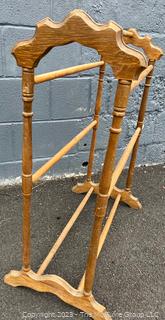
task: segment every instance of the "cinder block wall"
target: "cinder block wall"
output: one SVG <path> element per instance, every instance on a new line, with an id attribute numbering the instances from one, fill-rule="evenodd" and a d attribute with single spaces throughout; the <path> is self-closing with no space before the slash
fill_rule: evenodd
<path id="1" fill-rule="evenodd" d="M 22 109 L 21 94 L 21 70 L 16 65 L 15 59 L 11 56 L 11 50 L 17 41 L 28 38 L 33 35 L 36 22 L 47 16 L 60 22 L 71 9 L 81 8 L 88 12 L 97 22 L 105 22 L 111 19 L 121 24 L 124 28 L 135 27 L 142 33 L 148 33 L 153 37 L 155 44 L 165 48 L 165 9 L 164 0 L 135 1 L 129 0 L 113 1 L 105 0 L 97 1 L 87 0 L 74 1 L 32 0 L 0 0 L 0 7 L 0 128 L 0 179 L 8 179 L 20 176 L 21 172 Z M 33 148 L 34 170 L 42 164 L 86 125 L 91 118 L 94 109 L 97 79 L 97 70 L 88 72 L 63 79 L 55 80 L 36 87 L 33 109 L 34 113 L 33 121 Z M 163 58 L 157 65 L 150 95 L 143 134 L 141 141 L 137 164 L 150 164 L 163 162 L 165 151 L 165 136 L 164 132 L 165 120 L 164 100 L 165 94 L 165 67 Z M 35 73 L 40 73 L 95 60 L 97 56 L 94 50 L 90 50 L 77 44 L 71 44 L 66 47 L 58 48 L 51 51 L 40 63 Z M 116 83 L 109 68 L 106 69 L 104 93 L 96 155 L 95 170 L 99 170 L 103 158 L 108 135 Z M 85 172 L 90 142 L 90 134 L 72 150 L 50 173 L 57 175 Z M 141 88 L 134 92 L 129 102 L 128 113 L 123 125 L 122 140 L 119 144 L 118 155 L 120 155 L 133 132 L 136 125 L 137 113 L 141 95 Z"/>

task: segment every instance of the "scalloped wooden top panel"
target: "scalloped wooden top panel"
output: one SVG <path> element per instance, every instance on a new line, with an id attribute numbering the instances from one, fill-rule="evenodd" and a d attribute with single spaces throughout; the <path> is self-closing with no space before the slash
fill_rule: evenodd
<path id="1" fill-rule="evenodd" d="M 109 23 L 103 25 L 95 22 L 84 12 L 82 10 L 76 9 L 69 14 L 62 23 L 56 23 L 48 18 L 41 21 L 37 24 L 36 31 L 33 38 L 18 43 L 14 48 L 12 52 L 16 59 L 19 66 L 26 68 L 35 68 L 43 56 L 44 56 L 54 47 L 68 44 L 72 42 L 76 42 L 88 47 L 96 49 L 106 63 L 110 64 L 116 77 L 116 78 L 129 79 L 136 79 L 142 70 L 147 67 L 147 60 L 143 53 L 135 49 L 128 46 L 123 39 L 123 29 L 115 23 L 110 21 Z"/>
<path id="2" fill-rule="evenodd" d="M 153 45 L 152 41 L 152 37 L 151 37 L 147 35 L 143 37 L 140 36 L 136 29 L 132 28 L 131 27 L 128 31 L 128 35 L 129 33 L 132 35 L 128 36 L 124 35 L 124 39 L 125 43 L 134 45 L 135 46 L 142 48 L 149 59 L 153 60 L 157 60 L 160 59 L 163 54 L 163 50 L 160 48 L 154 45 Z M 126 33 L 127 35 L 127 30 Z"/>

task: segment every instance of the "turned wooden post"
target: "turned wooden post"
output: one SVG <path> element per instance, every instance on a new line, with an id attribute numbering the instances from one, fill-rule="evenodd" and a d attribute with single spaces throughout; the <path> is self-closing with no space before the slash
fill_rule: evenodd
<path id="1" fill-rule="evenodd" d="M 103 81 L 105 69 L 105 64 L 101 66 L 99 72 L 98 87 L 97 92 L 96 103 L 95 107 L 94 120 L 97 120 L 97 124 L 94 126 L 93 131 L 91 142 L 90 152 L 89 157 L 87 175 L 87 181 L 91 181 L 92 171 L 94 157 L 95 147 L 96 145 L 97 131 L 99 123 L 99 115 L 101 107 L 102 99 L 103 85 Z M 102 58 L 101 59 L 102 61 Z"/>
<path id="2" fill-rule="evenodd" d="M 97 256 L 102 225 L 103 218 L 106 212 L 109 196 L 109 191 L 111 184 L 111 180 L 113 171 L 116 152 L 119 135 L 121 131 L 121 126 L 123 118 L 124 117 L 129 95 L 131 85 L 131 81 L 123 80 L 119 80 L 115 98 L 113 116 L 112 126 L 110 129 L 110 135 L 106 154 L 99 187 L 99 193 L 97 197 L 95 211 L 95 217 L 92 234 L 88 257 L 87 262 L 86 274 L 85 278 L 84 293 L 86 295 L 90 295 L 92 290 L 94 280 L 96 265 Z"/>
<path id="3" fill-rule="evenodd" d="M 142 98 L 139 112 L 137 124 L 137 128 L 140 127 L 141 129 L 140 135 L 139 136 L 137 140 L 133 149 L 129 167 L 127 179 L 126 184 L 126 191 L 131 192 L 132 183 L 136 161 L 139 143 L 140 136 L 142 132 L 144 122 L 144 118 L 147 105 L 148 97 L 151 84 L 151 81 L 154 69 L 155 68 L 153 68 L 146 78 L 144 89 Z M 149 60 L 149 65 L 153 65 L 153 67 L 154 67 L 155 61 L 153 60 Z"/>
<path id="4" fill-rule="evenodd" d="M 23 271 L 30 271 L 30 218 L 31 204 L 32 182 L 32 114 L 33 116 L 32 109 L 33 94 L 34 80 L 34 70 L 32 69 L 23 68 L 22 81 L 22 96 L 24 105 L 23 114 L 23 142 L 22 165 L 22 181 L 23 203 Z"/>

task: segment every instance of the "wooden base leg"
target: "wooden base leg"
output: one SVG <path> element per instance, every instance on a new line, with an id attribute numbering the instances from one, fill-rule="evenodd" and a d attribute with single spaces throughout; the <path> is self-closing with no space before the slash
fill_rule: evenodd
<path id="1" fill-rule="evenodd" d="M 116 196 L 117 198 L 118 194 L 121 194 L 121 198 L 120 201 L 126 204 L 130 207 L 136 209 L 140 209 L 143 207 L 138 199 L 139 198 L 134 197 L 130 190 L 129 191 L 122 189 L 118 188 L 115 186 L 111 194 L 111 198 L 116 199 Z M 99 190 L 99 184 L 91 181 L 85 181 L 82 183 L 77 183 L 72 189 L 73 192 L 78 193 L 87 193 L 91 187 L 94 187 L 94 193 L 98 194 Z"/>
<path id="2" fill-rule="evenodd" d="M 53 294 L 57 296 L 66 303 L 75 307 L 81 310 L 90 316 L 95 320 L 112 320 L 112 319 L 106 310 L 104 306 L 100 305 L 94 298 L 93 295 L 87 296 L 84 295 L 83 292 L 74 288 L 70 285 L 63 279 L 55 275 L 43 275 L 39 276 L 31 270 L 28 272 L 11 270 L 9 274 L 5 275 L 4 280 L 5 283 L 14 287 L 21 286 L 28 287 L 40 292 L 48 292 Z"/>
<path id="3" fill-rule="evenodd" d="M 72 191 L 75 193 L 87 193 L 91 187 L 94 187 L 94 193 L 98 194 L 99 190 L 99 185 L 98 183 L 94 183 L 94 182 L 90 180 L 91 181 L 86 180 L 82 183 L 77 183 L 74 187 L 73 185 Z"/>
<path id="4" fill-rule="evenodd" d="M 121 198 L 120 201 L 126 204 L 130 207 L 136 209 L 142 209 L 142 205 L 138 199 L 139 198 L 134 197 L 131 192 L 132 191 L 123 190 L 125 189 L 120 189 L 116 187 L 114 187 L 114 188 L 111 195 L 112 198 L 115 199 L 117 198 L 118 194 L 121 194 Z"/>

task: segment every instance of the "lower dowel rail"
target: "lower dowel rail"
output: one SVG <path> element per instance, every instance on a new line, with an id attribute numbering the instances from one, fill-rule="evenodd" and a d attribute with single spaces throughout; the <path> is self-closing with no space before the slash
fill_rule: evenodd
<path id="1" fill-rule="evenodd" d="M 94 187 L 91 187 L 88 192 L 79 205 L 69 221 L 63 230 L 59 237 L 56 241 L 45 259 L 37 272 L 38 275 L 42 275 L 48 266 L 52 259 L 55 255 L 66 237 L 72 227 L 76 221 L 83 209 L 91 195 L 94 189 Z"/>
<path id="2" fill-rule="evenodd" d="M 112 191 L 116 184 L 127 162 L 130 155 L 137 140 L 141 131 L 141 128 L 137 128 L 135 131 L 135 132 L 130 140 L 123 153 L 119 161 L 118 162 L 116 167 L 114 171 L 112 176 L 112 180 L 111 185 L 109 191 L 109 196 L 111 195 Z"/>
<path id="3" fill-rule="evenodd" d="M 107 220 L 100 237 L 100 240 L 98 249 L 97 258 L 99 257 L 101 251 L 104 244 L 109 231 L 115 215 L 117 209 L 120 201 L 121 195 L 122 194 L 118 194 L 118 196 L 116 198 L 112 208 L 110 212 Z M 81 280 L 79 285 L 78 290 L 83 290 L 84 286 L 85 276 L 85 272 Z"/>
<path id="4" fill-rule="evenodd" d="M 67 153 L 91 130 L 97 123 L 97 120 L 94 120 L 85 128 L 69 142 L 60 150 L 48 161 L 40 168 L 34 173 L 32 177 L 32 181 L 35 182 L 42 176 L 54 165 Z"/>

